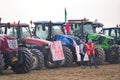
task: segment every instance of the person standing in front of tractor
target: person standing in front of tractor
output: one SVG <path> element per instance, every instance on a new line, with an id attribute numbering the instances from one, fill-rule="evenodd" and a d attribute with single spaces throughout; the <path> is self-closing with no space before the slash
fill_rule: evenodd
<path id="1" fill-rule="evenodd" d="M 95 48 L 94 44 L 90 38 L 88 41 L 88 43 L 86 43 L 86 52 L 89 58 L 89 65 L 91 69 L 92 67 L 92 63 L 93 65 L 94 63 L 95 68 L 99 68 L 97 65 L 96 59 L 97 60 L 95 56 Z M 93 60 L 93 63 L 92 62 Z"/>
<path id="2" fill-rule="evenodd" d="M 84 39 L 80 41 L 80 47 L 79 45 L 80 49 L 81 60 L 80 65 L 81 63 L 81 68 L 85 67 L 84 66 L 83 60 L 86 53 L 86 48 L 85 43 L 86 45 L 86 40 Z"/>

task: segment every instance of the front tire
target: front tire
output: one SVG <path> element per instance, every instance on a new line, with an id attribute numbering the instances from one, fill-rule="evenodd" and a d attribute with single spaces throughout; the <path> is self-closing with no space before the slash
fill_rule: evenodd
<path id="1" fill-rule="evenodd" d="M 72 52 L 68 47 L 64 46 L 63 46 L 63 50 L 65 58 L 62 63 L 62 66 L 65 67 L 69 67 L 73 65 L 73 56 Z"/>
<path id="2" fill-rule="evenodd" d="M 108 58 L 108 62 L 112 64 L 119 64 L 120 62 L 120 48 L 118 47 L 112 47 L 112 48 L 108 50 L 111 51 L 107 54 L 109 55 Z"/>
<path id="3" fill-rule="evenodd" d="M 11 66 L 13 71 L 16 73 L 21 74 L 30 72 L 32 69 L 33 60 L 32 53 L 26 48 L 22 48 L 24 47 L 20 48 L 19 47 L 18 54 L 18 62 L 15 64 L 14 64 Z"/>
<path id="4" fill-rule="evenodd" d="M 44 60 L 45 64 L 45 67 L 50 68 L 48 69 L 57 68 L 61 66 L 61 64 L 62 60 L 58 61 L 53 61 L 52 59 L 52 55 L 50 51 L 48 50 L 49 51 L 46 55 L 45 53 L 45 59 L 44 57 L 45 61 Z"/>
<path id="5" fill-rule="evenodd" d="M 99 65 L 104 63 L 105 59 L 105 53 L 103 49 L 101 47 L 95 46 L 95 53 L 97 60 L 97 64 Z"/>

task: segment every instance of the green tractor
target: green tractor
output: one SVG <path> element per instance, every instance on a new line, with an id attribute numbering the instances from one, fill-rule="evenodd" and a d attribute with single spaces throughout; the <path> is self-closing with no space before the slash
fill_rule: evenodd
<path id="1" fill-rule="evenodd" d="M 100 61 L 102 61 L 103 63 L 104 60 L 110 63 L 113 63 L 114 60 L 112 58 L 111 60 L 111 55 L 117 51 L 118 52 L 120 51 L 118 47 L 114 45 L 114 39 L 112 37 L 103 35 L 104 34 L 98 34 L 94 31 L 96 31 L 95 29 L 98 27 L 104 26 L 100 24 L 102 23 L 94 22 L 92 22 L 85 19 L 80 19 L 82 20 L 68 20 L 70 27 L 71 31 L 70 29 L 70 34 L 80 38 L 81 39 L 86 39 L 87 42 L 88 39 L 92 39 L 96 46 L 96 47 L 100 47 L 98 49 L 102 48 L 105 52 L 105 53 L 100 50 L 98 50 L 102 52 L 96 57 L 99 57 Z M 115 63 L 117 62 L 114 62 L 114 64 Z"/>

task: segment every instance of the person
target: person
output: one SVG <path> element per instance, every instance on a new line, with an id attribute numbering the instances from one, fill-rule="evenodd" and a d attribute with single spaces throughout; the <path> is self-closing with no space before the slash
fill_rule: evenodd
<path id="1" fill-rule="evenodd" d="M 89 58 L 89 65 L 91 69 L 92 67 L 92 63 L 93 65 L 94 63 L 95 68 L 99 68 L 97 65 L 96 59 L 97 60 L 95 56 L 95 48 L 94 44 L 90 38 L 88 41 L 88 43 L 86 43 L 86 52 Z M 93 59 L 93 63 L 92 62 Z"/>
<path id="2" fill-rule="evenodd" d="M 80 47 L 79 45 L 80 49 L 81 60 L 80 65 L 81 63 L 81 68 L 85 67 L 84 66 L 83 60 L 86 52 L 86 48 L 85 43 L 86 45 L 86 40 L 84 39 L 80 41 Z"/>

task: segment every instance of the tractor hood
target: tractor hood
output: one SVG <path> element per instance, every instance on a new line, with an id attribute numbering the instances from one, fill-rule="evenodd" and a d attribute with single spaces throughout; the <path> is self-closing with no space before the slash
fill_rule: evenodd
<path id="1" fill-rule="evenodd" d="M 12 36 L 4 34 L 0 34 L 0 39 L 7 39 L 12 40 L 16 40 L 16 38 Z"/>
<path id="2" fill-rule="evenodd" d="M 34 44 L 40 46 L 47 44 L 50 44 L 51 42 L 47 40 L 41 39 L 30 38 L 26 38 L 24 39 L 26 43 L 30 44 Z"/>
<path id="3" fill-rule="evenodd" d="M 56 34 L 55 39 L 58 40 L 62 41 L 62 44 L 67 45 L 74 45 L 78 43 L 76 43 L 78 39 L 77 38 L 70 35 L 57 35 Z"/>
<path id="4" fill-rule="evenodd" d="M 88 38 L 90 38 L 95 40 L 96 38 L 96 41 L 99 37 L 103 37 L 109 39 L 115 39 L 113 38 L 112 37 L 101 34 L 88 34 Z"/>

